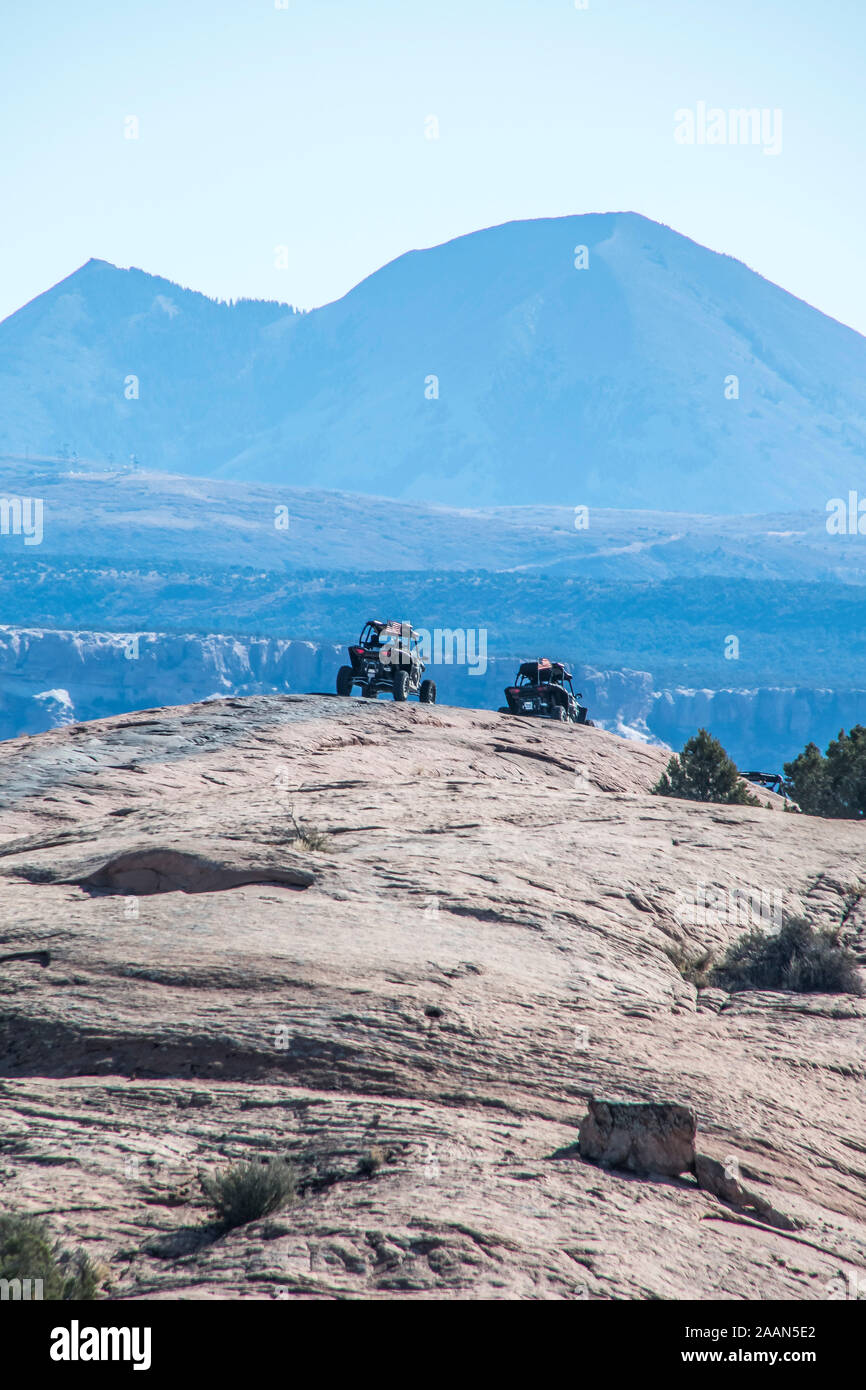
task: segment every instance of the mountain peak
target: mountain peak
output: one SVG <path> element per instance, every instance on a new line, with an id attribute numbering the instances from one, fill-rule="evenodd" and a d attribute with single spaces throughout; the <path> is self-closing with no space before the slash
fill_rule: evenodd
<path id="1" fill-rule="evenodd" d="M 866 340 L 759 276 L 740 261 L 708 249 L 643 214 L 627 211 L 509 222 L 400 256 L 333 303 L 298 316 L 282 305 L 251 301 L 227 305 L 137 268 L 122 269 L 95 258 L 0 326 L 0 452 L 53 454 L 64 444 L 83 457 L 130 456 L 164 471 L 347 490 L 459 506 L 548 503 L 655 510 L 738 512 L 820 508 L 847 494 L 866 450 L 861 384 L 866 371 Z M 123 396 L 127 376 L 138 379 L 141 395 Z"/>

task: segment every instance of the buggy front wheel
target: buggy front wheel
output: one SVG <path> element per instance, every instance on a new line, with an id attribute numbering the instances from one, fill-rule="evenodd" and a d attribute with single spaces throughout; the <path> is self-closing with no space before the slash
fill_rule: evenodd
<path id="1" fill-rule="evenodd" d="M 406 701 L 410 684 L 409 673 L 405 670 L 397 668 L 393 674 L 393 697 L 395 701 L 402 702 Z"/>
<path id="2" fill-rule="evenodd" d="M 419 692 L 419 702 L 424 703 L 435 704 L 437 691 L 435 682 L 429 679 L 421 681 Z"/>

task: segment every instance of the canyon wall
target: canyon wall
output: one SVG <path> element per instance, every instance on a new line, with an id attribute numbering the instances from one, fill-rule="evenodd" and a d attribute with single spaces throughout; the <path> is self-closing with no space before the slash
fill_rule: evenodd
<path id="1" fill-rule="evenodd" d="M 100 633 L 0 627 L 0 738 L 5 739 L 137 709 L 187 703 L 215 696 L 333 691 L 337 669 L 346 659 L 346 647 L 292 639 L 148 633 Z M 768 688 L 718 690 L 677 688 L 654 690 L 650 672 L 633 670 L 605 671 L 574 663 L 575 683 L 597 724 L 629 738 L 679 747 L 701 726 L 719 738 L 741 767 L 776 770 L 812 740 L 822 747 L 842 729 L 866 720 L 866 689 Z M 441 703 L 478 708 L 497 708 L 502 704 L 504 687 L 513 681 L 519 659 L 496 654 L 470 665 L 442 663 L 431 666 Z"/>

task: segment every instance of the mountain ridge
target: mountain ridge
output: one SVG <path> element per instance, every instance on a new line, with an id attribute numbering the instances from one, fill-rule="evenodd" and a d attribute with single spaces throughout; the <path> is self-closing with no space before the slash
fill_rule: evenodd
<path id="1" fill-rule="evenodd" d="M 443 242 L 409 248 L 370 272 L 343 294 L 306 309 L 291 305 L 290 301 L 266 299 L 250 296 L 231 298 L 208 294 L 182 282 L 138 266 L 123 266 L 99 256 L 92 256 L 48 288 L 24 303 L 0 320 L 0 327 L 47 294 L 73 280 L 90 267 L 99 266 L 123 273 L 130 271 L 160 282 L 173 289 L 201 297 L 210 303 L 230 307 L 240 303 L 268 304 L 290 309 L 297 313 L 312 313 L 340 302 L 377 275 L 405 259 L 473 238 L 483 233 L 491 233 L 519 225 L 529 226 L 601 217 L 631 219 L 670 234 L 700 251 L 707 252 L 744 269 L 768 285 L 815 312 L 828 321 L 866 341 L 866 335 L 781 285 L 740 258 L 726 252 L 715 250 L 695 238 L 679 232 L 670 224 L 653 219 L 632 209 L 620 209 L 607 212 L 591 212 L 512 219 L 460 234 Z"/>
<path id="2" fill-rule="evenodd" d="M 866 444 L 866 426 L 859 386 L 866 368 L 866 339 L 735 260 L 637 214 L 607 213 L 509 222 L 398 256 L 330 304 L 302 313 L 278 301 L 218 301 L 139 269 L 122 270 L 96 258 L 0 323 L 0 451 L 131 455 L 162 471 L 294 485 L 314 479 L 320 486 L 454 506 L 544 503 L 719 512 L 813 509 L 852 487 Z M 577 246 L 587 247 L 588 268 L 575 269 Z"/>

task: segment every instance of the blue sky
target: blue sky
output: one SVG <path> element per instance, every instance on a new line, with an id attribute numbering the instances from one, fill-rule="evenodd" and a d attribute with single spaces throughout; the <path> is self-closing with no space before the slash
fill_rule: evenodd
<path id="1" fill-rule="evenodd" d="M 306 308 L 330 301 L 399 253 L 510 219 L 623 209 L 640 211 L 718 250 L 727 252 L 837 318 L 866 333 L 866 278 L 862 266 L 866 201 L 866 103 L 863 99 L 866 5 L 858 0 L 590 0 L 582 10 L 571 0 L 286 0 L 151 0 L 145 4 L 4 0 L 0 22 L 0 318 L 94 256 L 155 272 L 216 297 L 276 297 Z M 782 110 L 782 152 L 768 156 L 760 146 L 682 145 L 674 140 L 675 111 L 717 106 Z M 124 138 L 128 116 L 138 117 L 139 139 Z M 425 122 L 438 119 L 439 139 L 425 138 Z M 277 246 L 287 247 L 285 269 L 275 265 Z"/>

